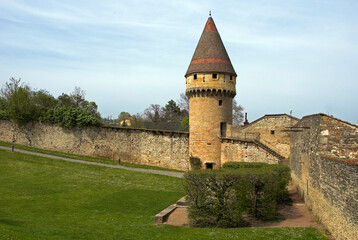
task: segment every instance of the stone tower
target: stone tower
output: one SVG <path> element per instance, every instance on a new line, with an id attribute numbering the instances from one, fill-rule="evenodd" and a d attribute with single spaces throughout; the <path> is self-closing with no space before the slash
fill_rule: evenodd
<path id="1" fill-rule="evenodd" d="M 223 43 L 211 15 L 207 21 L 185 76 L 186 80 L 186 94 L 189 99 L 190 119 L 189 117 L 190 124 L 189 151 L 191 157 L 199 157 L 203 165 L 203 168 L 221 168 L 221 137 L 225 137 L 228 126 L 232 124 L 232 100 L 236 94 L 235 88 L 237 75 L 232 65 Z"/>

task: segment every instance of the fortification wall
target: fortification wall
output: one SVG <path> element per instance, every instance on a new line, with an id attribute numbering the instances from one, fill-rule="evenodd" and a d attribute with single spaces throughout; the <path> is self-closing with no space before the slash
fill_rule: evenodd
<path id="1" fill-rule="evenodd" d="M 223 164 L 227 162 L 263 162 L 271 164 L 278 164 L 280 160 L 275 156 L 258 146 L 253 142 L 234 140 L 227 139 L 223 139 L 221 145 L 221 163 Z"/>
<path id="2" fill-rule="evenodd" d="M 0 121 L 0 141 L 12 142 L 14 138 L 16 143 L 45 149 L 71 153 L 75 154 L 106 158 L 123 161 L 181 170 L 189 170 L 189 164 L 188 134 L 176 132 L 147 130 L 139 129 L 100 127 L 85 127 L 81 128 L 77 127 L 70 130 L 58 126 L 53 124 L 35 123 L 19 127 L 7 121 Z"/>
<path id="3" fill-rule="evenodd" d="M 276 115 L 278 116 L 272 115 L 267 115 L 257 120 L 241 130 L 239 134 L 249 136 L 254 133 L 259 134 L 260 143 L 261 142 L 269 147 L 274 150 L 281 155 L 288 158 L 290 154 L 290 133 L 286 131 L 292 125 L 296 124 L 297 120 L 288 116 L 282 114 Z M 235 132 L 233 132 L 233 137 L 235 137 Z"/>
<path id="4" fill-rule="evenodd" d="M 304 117 L 295 127 L 303 131 L 296 132 L 292 134 L 291 147 L 291 156 L 290 163 L 293 181 L 302 196 L 303 196 L 308 207 L 311 207 L 315 215 L 319 217 L 322 222 L 328 229 L 336 239 L 355 239 L 358 235 L 358 160 L 348 158 L 357 158 L 358 150 L 358 127 L 340 120 L 328 116 L 323 114 L 319 114 Z"/>

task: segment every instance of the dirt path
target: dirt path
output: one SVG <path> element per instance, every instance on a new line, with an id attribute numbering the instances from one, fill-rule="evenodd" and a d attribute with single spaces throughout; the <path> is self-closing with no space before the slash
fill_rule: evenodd
<path id="1" fill-rule="evenodd" d="M 289 187 L 289 195 L 292 200 L 292 206 L 282 205 L 278 207 L 278 213 L 283 216 L 284 216 L 285 220 L 278 222 L 265 222 L 256 220 L 247 216 L 243 218 L 250 223 L 252 227 L 313 227 L 319 229 L 324 229 L 321 225 L 314 221 L 314 216 L 312 212 L 308 210 L 304 202 L 295 191 L 291 185 Z M 178 226 L 188 226 L 187 207 L 179 207 L 174 210 L 169 216 L 166 224 Z"/>
<path id="2" fill-rule="evenodd" d="M 102 166 L 106 167 L 123 169 L 133 171 L 149 173 L 163 175 L 180 178 L 182 178 L 184 173 L 179 172 L 175 172 L 159 170 L 148 169 L 136 168 L 132 168 L 119 165 L 113 165 L 101 163 L 92 162 L 81 160 L 73 159 L 46 154 L 28 151 L 19 149 L 15 149 L 15 152 L 19 152 L 34 155 L 39 156 L 56 159 L 72 162 L 80 163 L 84 164 Z M 0 149 L 6 150 L 10 150 L 11 152 L 11 147 L 6 147 L 0 146 Z"/>

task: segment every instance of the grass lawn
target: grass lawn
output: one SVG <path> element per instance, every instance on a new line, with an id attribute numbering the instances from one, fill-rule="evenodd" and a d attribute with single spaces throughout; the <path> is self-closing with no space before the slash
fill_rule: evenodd
<path id="1" fill-rule="evenodd" d="M 153 216 L 184 195 L 181 179 L 163 176 L 68 162 L 2 150 L 0 150 L 0 239 L 163 239 L 306 239 L 325 239 L 316 229 L 308 228 L 252 228 L 230 229 L 198 229 L 160 225 L 153 225 Z"/>
<path id="2" fill-rule="evenodd" d="M 15 149 L 20 149 L 28 151 L 35 152 L 52 155 L 57 156 L 86 161 L 103 163 L 108 164 L 114 165 L 118 164 L 118 161 L 113 160 L 104 158 L 92 157 L 90 156 L 78 155 L 67 153 L 49 150 L 41 149 L 24 145 L 16 144 L 14 144 Z M 182 171 L 173 169 L 169 169 L 160 167 L 146 165 L 129 163 L 130 162 L 121 162 L 122 167 L 123 166 L 137 168 L 160 170 L 179 172 L 184 172 Z M 11 147 L 13 143 L 11 143 L 0 141 L 0 146 Z"/>

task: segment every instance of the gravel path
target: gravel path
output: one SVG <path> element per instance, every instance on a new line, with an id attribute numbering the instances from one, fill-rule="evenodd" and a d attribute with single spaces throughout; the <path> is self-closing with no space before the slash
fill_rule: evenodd
<path id="1" fill-rule="evenodd" d="M 72 162 L 80 163 L 84 164 L 101 166 L 113 168 L 123 169 L 132 171 L 149 173 L 163 175 L 174 177 L 181 178 L 183 177 L 183 173 L 179 172 L 175 172 L 159 170 L 148 169 L 136 168 L 132 168 L 119 165 L 113 165 L 102 163 L 91 162 L 87 161 L 74 159 L 63 157 L 46 154 L 34 152 L 18 149 L 15 148 L 15 152 L 19 152 L 34 155 L 50 158 L 62 160 Z M 0 149 L 6 150 L 10 150 L 11 152 L 11 147 L 6 147 L 0 146 Z"/>

